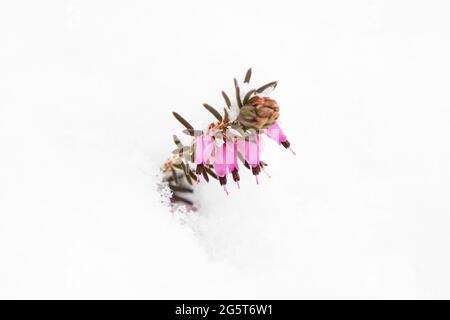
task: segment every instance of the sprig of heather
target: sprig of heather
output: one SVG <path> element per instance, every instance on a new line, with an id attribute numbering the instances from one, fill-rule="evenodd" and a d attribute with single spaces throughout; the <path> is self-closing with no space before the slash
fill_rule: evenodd
<path id="1" fill-rule="evenodd" d="M 172 193 L 171 203 L 183 203 L 194 208 L 193 202 L 187 194 L 193 193 L 193 187 L 203 180 L 208 183 L 212 180 L 217 180 L 228 195 L 227 181 L 230 176 L 240 189 L 240 163 L 255 176 L 256 183 L 259 183 L 258 177 L 261 171 L 265 172 L 266 163 L 261 160 L 262 147 L 262 140 L 267 137 L 294 153 L 290 147 L 290 143 L 278 123 L 280 108 L 276 101 L 268 96 L 268 92 L 276 88 L 278 82 L 274 81 L 259 87 L 243 92 L 237 80 L 234 78 L 234 94 L 237 104 L 233 104 L 227 93 L 222 91 L 225 106 L 222 113 L 209 104 L 203 103 L 204 108 L 211 113 L 215 120 L 202 130 L 195 129 L 186 119 L 176 112 L 172 112 L 174 116 L 184 127 L 183 133 L 192 137 L 190 145 L 184 145 L 175 134 L 173 140 L 177 148 L 172 151 L 172 155 L 163 165 L 161 169 L 164 174 L 164 179 Z M 249 69 L 246 73 L 244 80 L 244 86 L 248 88 L 253 71 Z"/>

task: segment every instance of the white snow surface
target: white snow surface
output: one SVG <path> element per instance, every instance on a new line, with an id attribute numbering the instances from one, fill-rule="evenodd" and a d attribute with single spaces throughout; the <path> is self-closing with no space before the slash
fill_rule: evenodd
<path id="1" fill-rule="evenodd" d="M 224 1 L 111 1 L 57 0 L 53 1 L 3 1 L 0 5 L 0 298 L 153 298 L 206 299 L 225 298 L 450 298 L 450 180 L 450 106 L 450 21 L 447 16 L 450 6 L 447 1 Z M 170 137 L 182 129 L 170 113 L 176 110 L 199 128 L 213 119 L 201 105 L 204 101 L 222 108 L 221 89 L 233 96 L 233 76 L 242 80 L 248 67 L 253 67 L 253 84 L 260 85 L 278 79 L 278 88 L 271 94 L 281 105 L 281 123 L 298 156 L 266 140 L 263 158 L 273 178 L 262 177 L 258 187 L 252 176 L 242 174 L 241 191 L 231 184 L 228 198 L 218 184 L 200 185 L 196 194 L 198 213 L 171 213 L 156 189 L 158 168 L 175 146 Z"/>

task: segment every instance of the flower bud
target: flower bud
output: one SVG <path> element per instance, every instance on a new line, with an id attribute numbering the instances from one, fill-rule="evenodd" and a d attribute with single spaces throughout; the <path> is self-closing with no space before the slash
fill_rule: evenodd
<path id="1" fill-rule="evenodd" d="M 238 117 L 238 121 L 244 126 L 248 128 L 261 129 L 266 128 L 272 124 L 278 119 L 279 115 L 279 107 L 276 101 L 267 97 L 263 97 L 255 96 L 248 101 L 245 106 L 240 109 L 240 113 Z"/>

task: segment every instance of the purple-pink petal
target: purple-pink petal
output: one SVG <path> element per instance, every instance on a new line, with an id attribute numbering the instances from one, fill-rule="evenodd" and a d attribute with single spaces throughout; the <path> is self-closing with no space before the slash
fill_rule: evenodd
<path id="1" fill-rule="evenodd" d="M 280 144 L 283 142 L 287 141 L 287 137 L 279 126 L 277 122 L 276 122 L 273 124 L 265 130 L 265 132 L 267 136 L 275 141 L 279 144 Z"/>
<path id="2" fill-rule="evenodd" d="M 195 144 L 195 159 L 194 159 L 196 164 L 203 164 L 207 163 L 210 157 L 213 150 L 214 145 L 214 141 L 210 136 L 206 135 L 202 135 L 198 137 L 197 138 Z"/>
<path id="3" fill-rule="evenodd" d="M 244 141 L 238 141 L 238 146 L 239 150 L 244 157 L 248 164 L 254 167 L 258 166 L 260 162 L 260 137 L 256 135 L 256 142 L 246 140 Z"/>
<path id="4" fill-rule="evenodd" d="M 237 142 L 227 143 L 227 160 L 228 168 L 229 172 L 237 171 L 239 170 L 238 163 L 238 149 Z"/>
<path id="5" fill-rule="evenodd" d="M 214 161 L 213 165 L 216 173 L 219 177 L 223 177 L 227 175 L 227 163 L 226 159 L 227 155 L 226 148 L 226 143 L 223 143 L 220 147 L 216 146 L 215 150 Z"/>

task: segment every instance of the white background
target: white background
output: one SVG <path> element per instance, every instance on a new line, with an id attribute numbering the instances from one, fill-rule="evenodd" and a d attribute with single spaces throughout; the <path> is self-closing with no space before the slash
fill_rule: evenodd
<path id="1" fill-rule="evenodd" d="M 449 136 L 450 26 L 448 1 L 121 1 L 1 1 L 0 10 L 0 298 L 450 298 Z M 212 119 L 200 103 L 222 104 L 220 90 L 232 91 L 232 77 L 242 78 L 247 68 L 252 66 L 256 85 L 278 79 L 279 85 L 272 95 L 281 105 L 281 122 L 298 156 L 267 142 L 264 158 L 273 177 L 256 186 L 252 177 L 243 180 L 240 192 L 233 185 L 227 198 L 218 185 L 200 186 L 197 196 L 201 209 L 189 219 L 190 226 L 184 225 L 163 206 L 155 189 L 157 169 L 174 147 L 170 136 L 182 128 L 170 115 L 176 109 L 199 128 Z"/>

